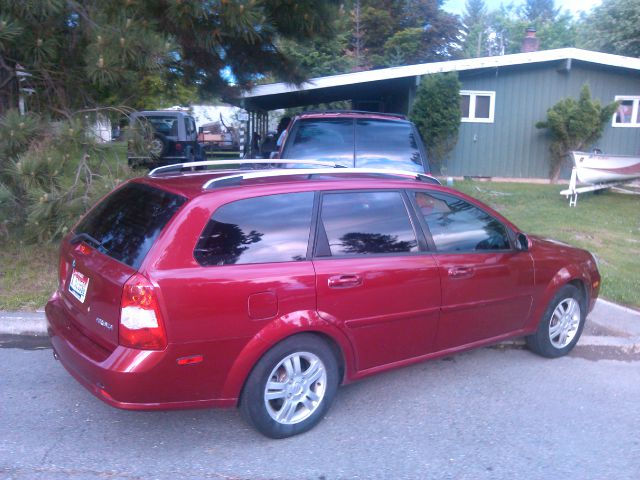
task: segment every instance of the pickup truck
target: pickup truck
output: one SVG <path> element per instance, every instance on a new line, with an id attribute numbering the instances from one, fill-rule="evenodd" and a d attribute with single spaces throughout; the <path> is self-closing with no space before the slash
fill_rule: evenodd
<path id="1" fill-rule="evenodd" d="M 382 168 L 430 173 L 430 168 L 422 139 L 416 126 L 403 115 L 356 111 L 327 111 L 323 112 L 305 112 L 295 116 L 279 140 L 280 146 L 274 157 L 288 159 L 331 161 L 346 167 L 367 168 Z"/>

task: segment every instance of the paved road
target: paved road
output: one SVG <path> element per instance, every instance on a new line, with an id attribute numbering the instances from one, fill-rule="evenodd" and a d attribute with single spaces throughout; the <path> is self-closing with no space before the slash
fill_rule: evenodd
<path id="1" fill-rule="evenodd" d="M 589 351 L 580 350 L 561 360 L 545 360 L 519 348 L 482 349 L 388 373 L 340 389 L 332 410 L 318 427 L 307 434 L 280 441 L 268 440 L 250 429 L 235 410 L 201 410 L 166 412 L 127 412 L 108 407 L 85 391 L 52 359 L 51 350 L 0 349 L 0 478 L 5 479 L 245 479 L 520 479 L 640 479 L 640 361 L 622 356 L 626 360 L 591 360 Z"/>

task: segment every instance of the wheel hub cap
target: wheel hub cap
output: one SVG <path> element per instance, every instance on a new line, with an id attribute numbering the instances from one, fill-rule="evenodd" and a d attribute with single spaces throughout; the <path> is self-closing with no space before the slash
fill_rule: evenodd
<path id="1" fill-rule="evenodd" d="M 553 346 L 559 349 L 564 348 L 570 344 L 576 336 L 581 320 L 581 314 L 579 302 L 573 298 L 565 298 L 556 307 L 551 317 L 549 324 L 549 338 Z"/>
<path id="2" fill-rule="evenodd" d="M 267 410 L 272 419 L 282 424 L 293 424 L 301 422 L 313 414 L 319 407 L 324 397 L 327 379 L 326 369 L 319 357 L 309 352 L 297 352 L 286 357 L 278 363 L 272 371 L 266 384 L 264 394 L 264 401 Z"/>

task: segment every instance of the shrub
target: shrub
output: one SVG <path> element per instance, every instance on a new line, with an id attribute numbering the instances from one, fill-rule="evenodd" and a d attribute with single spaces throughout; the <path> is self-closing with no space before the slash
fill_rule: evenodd
<path id="1" fill-rule="evenodd" d="M 563 162 L 569 156 L 571 151 L 584 149 L 591 146 L 599 139 L 602 134 L 605 124 L 609 122 L 617 107 L 616 101 L 602 108 L 598 100 L 592 100 L 589 87 L 585 84 L 581 90 L 579 99 L 567 98 L 563 99 L 547 110 L 547 120 L 535 123 L 538 129 L 547 129 L 551 137 L 550 151 L 551 155 L 550 162 L 550 178 L 552 183 L 557 182 Z"/>
<path id="2" fill-rule="evenodd" d="M 459 94 L 461 86 L 456 72 L 424 76 L 418 89 L 416 99 L 410 113 L 409 117 L 417 126 L 423 138 L 432 168 L 436 171 L 443 170 L 445 157 L 456 144 L 461 116 Z"/>

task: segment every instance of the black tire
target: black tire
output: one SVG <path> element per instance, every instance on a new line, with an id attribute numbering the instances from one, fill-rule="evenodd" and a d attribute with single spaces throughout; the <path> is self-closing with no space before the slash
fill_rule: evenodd
<path id="1" fill-rule="evenodd" d="M 206 154 L 204 149 L 201 144 L 197 143 L 196 144 L 195 148 L 196 156 L 196 161 L 205 161 L 206 159 Z"/>
<path id="2" fill-rule="evenodd" d="M 314 334 L 300 334 L 289 338 L 276 345 L 263 356 L 254 367 L 245 384 L 240 401 L 240 409 L 244 418 L 261 433 L 270 438 L 286 438 L 309 430 L 321 420 L 329 409 L 335 396 L 339 380 L 337 360 L 330 346 Z M 291 374 L 284 364 L 291 368 L 291 372 L 299 369 L 299 375 Z M 274 387 L 267 390 L 267 382 Z M 268 400 L 267 395 L 273 397 Z"/>
<path id="3" fill-rule="evenodd" d="M 572 285 L 565 285 L 554 296 L 544 313 L 537 330 L 534 334 L 525 338 L 530 350 L 539 355 L 549 358 L 556 358 L 568 354 L 574 347 L 578 341 L 584 327 L 586 316 L 586 302 L 578 288 Z"/>
<path id="4" fill-rule="evenodd" d="M 193 147 L 189 146 L 187 146 L 185 150 L 185 158 L 184 163 L 190 163 L 196 161 L 196 158 Z"/>

